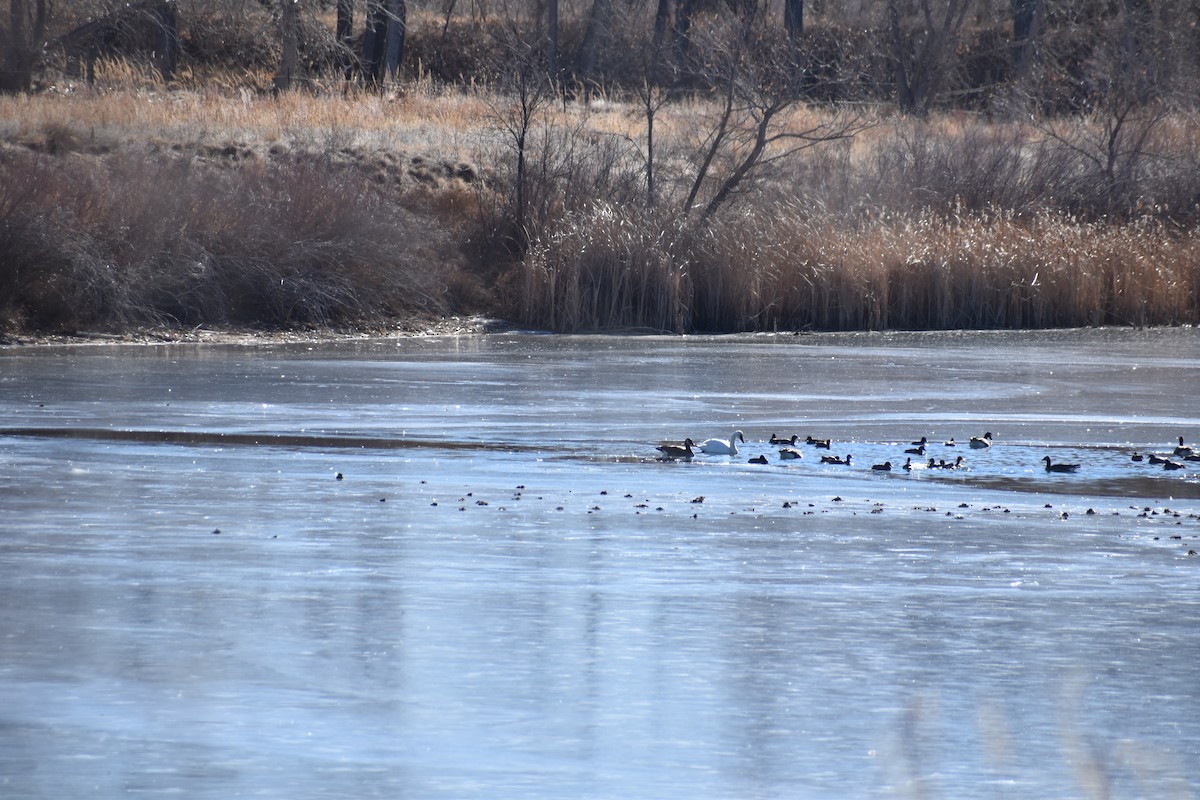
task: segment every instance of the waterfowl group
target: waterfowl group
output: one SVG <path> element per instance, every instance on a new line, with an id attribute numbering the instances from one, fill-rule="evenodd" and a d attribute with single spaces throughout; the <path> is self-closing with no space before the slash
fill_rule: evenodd
<path id="1" fill-rule="evenodd" d="M 697 445 L 691 438 L 685 439 L 682 444 L 666 443 L 657 446 L 662 461 L 690 461 L 699 454 L 733 456 L 739 453 L 738 445 L 747 443 L 742 430 L 735 430 L 728 439 L 710 438 Z M 933 446 L 925 435 L 910 442 L 904 453 L 922 457 L 916 464 L 909 456 L 899 468 L 905 471 L 939 469 L 954 470 L 963 468 L 964 459 L 961 455 L 951 461 L 929 457 L 926 449 Z M 1185 462 L 1200 462 L 1200 452 L 1184 443 L 1184 437 L 1180 436 L 1170 455 L 1134 452 L 1129 456 L 1133 462 L 1145 462 L 1169 470 L 1185 469 Z M 802 459 L 803 455 L 798 446 L 804 444 L 821 449 L 831 449 L 831 440 L 808 436 L 801 442 L 798 434 L 782 437 L 772 433 L 768 440 L 769 444 L 778 446 L 779 461 Z M 1057 463 L 1048 455 L 1041 459 L 1046 473 L 1074 473 L 1080 471 L 1082 465 L 1077 463 Z M 970 436 L 969 445 L 975 449 L 991 448 L 994 435 L 989 431 L 980 436 Z M 852 466 L 852 454 L 844 456 L 821 455 L 820 464 Z M 879 472 L 893 472 L 893 462 L 888 460 L 872 464 L 870 469 Z M 759 464 L 770 463 L 766 454 L 751 457 L 748 463 Z M 957 447 L 954 437 L 943 442 L 944 447 Z"/>
<path id="2" fill-rule="evenodd" d="M 964 461 L 963 456 L 958 456 L 954 462 L 948 462 L 943 459 L 938 460 L 936 464 L 934 459 L 930 458 L 926 466 L 928 469 L 932 469 L 936 468 L 941 469 L 957 469 L 961 467 Z"/>

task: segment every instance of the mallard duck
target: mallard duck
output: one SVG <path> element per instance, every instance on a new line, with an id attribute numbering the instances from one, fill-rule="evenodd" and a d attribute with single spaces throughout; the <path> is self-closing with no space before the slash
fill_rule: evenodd
<path id="1" fill-rule="evenodd" d="M 831 449 L 831 439 L 814 439 L 811 435 L 806 438 L 806 444 L 813 446 L 819 449 Z"/>
<path id="2" fill-rule="evenodd" d="M 726 455 L 735 455 L 738 453 L 737 442 L 745 443 L 744 435 L 740 430 L 736 430 L 728 440 L 716 439 L 708 439 L 701 443 L 698 447 L 701 451 L 707 454 Z"/>
<path id="3" fill-rule="evenodd" d="M 1045 472 L 1068 473 L 1075 472 L 1080 468 L 1080 464 L 1057 463 L 1053 463 L 1049 456 L 1044 456 Z"/>
<path id="4" fill-rule="evenodd" d="M 991 447 L 992 441 L 992 436 L 991 432 L 987 432 L 981 437 L 971 437 L 969 444 L 970 448 L 979 449 Z"/>
<path id="5" fill-rule="evenodd" d="M 662 453 L 661 459 L 665 460 L 690 460 L 694 455 L 692 448 L 695 443 L 688 437 L 682 445 L 668 444 L 659 445 L 656 449 Z"/>

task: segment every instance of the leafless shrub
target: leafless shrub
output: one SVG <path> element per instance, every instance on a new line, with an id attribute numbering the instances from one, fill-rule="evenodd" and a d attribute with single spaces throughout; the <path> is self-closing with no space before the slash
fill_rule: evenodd
<path id="1" fill-rule="evenodd" d="M 190 324 L 233 322 L 273 326 L 332 325 L 379 320 L 401 312 L 442 311 L 446 304 L 444 279 L 454 258 L 432 224 L 390 203 L 358 173 L 302 159 L 245 165 L 236 171 L 146 155 L 111 158 L 102 165 L 21 157 L 0 166 L 0 216 L 4 221 L 0 266 L 8 318 L 46 327 L 112 326 L 169 321 Z"/>

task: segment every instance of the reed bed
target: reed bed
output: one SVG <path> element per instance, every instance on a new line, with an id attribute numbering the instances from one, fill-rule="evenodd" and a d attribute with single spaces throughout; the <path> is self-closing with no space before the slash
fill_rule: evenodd
<path id="1" fill-rule="evenodd" d="M 801 217 L 741 218 L 716 230 L 663 229 L 658 220 L 629 216 L 605 204 L 587 219 L 576 218 L 534 250 L 522 268 L 521 319 L 528 324 L 575 332 L 616 328 L 673 331 L 726 331 L 1039 328 L 1114 325 L 1196 325 L 1200 292 L 1200 254 L 1194 233 L 1172 230 L 1160 221 L 1144 219 L 1124 224 L 1086 222 L 1049 211 L 1024 220 L 1005 210 L 966 215 L 885 216 L 857 225 Z"/>

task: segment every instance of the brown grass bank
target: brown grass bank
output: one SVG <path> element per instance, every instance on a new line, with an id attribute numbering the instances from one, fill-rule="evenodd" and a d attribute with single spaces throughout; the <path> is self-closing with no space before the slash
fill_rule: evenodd
<path id="1" fill-rule="evenodd" d="M 1098 150 L 1106 120 L 1082 118 L 1041 126 L 958 114 L 926 119 L 875 116 L 858 134 L 777 162 L 742 184 L 736 200 L 708 218 L 684 208 L 713 109 L 691 98 L 664 106 L 655 120 L 655 197 L 646 196 L 646 121 L 635 103 L 543 104 L 529 116 L 519 194 L 512 131 L 514 97 L 493 89 L 445 89 L 420 81 L 400 93 L 295 93 L 277 97 L 168 90 L 135 79 L 114 63 L 102 89 L 0 99 L 0 327 L 7 331 L 120 330 L 140 325 L 377 328 L 414 315 L 484 313 L 558 331 L 641 330 L 708 331 L 1061 327 L 1200 324 L 1200 250 L 1195 242 L 1200 181 L 1200 125 L 1185 115 L 1155 118 L 1116 162 Z M 738 163 L 736 146 L 715 160 L 699 201 Z M 827 111 L 797 107 L 792 124 L 811 127 Z"/>

